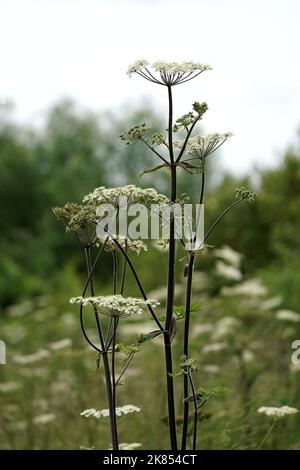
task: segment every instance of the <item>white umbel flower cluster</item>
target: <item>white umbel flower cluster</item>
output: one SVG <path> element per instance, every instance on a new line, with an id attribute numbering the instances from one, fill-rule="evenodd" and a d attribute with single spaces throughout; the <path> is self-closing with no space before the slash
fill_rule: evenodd
<path id="1" fill-rule="evenodd" d="M 126 198 L 126 202 L 128 204 L 140 203 L 147 204 L 163 204 L 169 202 L 168 198 L 164 195 L 159 193 L 153 188 L 149 188 L 143 189 L 138 187 L 134 185 L 127 185 L 122 187 L 117 187 L 107 188 L 103 186 L 97 188 L 91 193 L 87 195 L 83 198 L 83 203 L 86 204 L 96 205 L 97 206 L 103 204 L 111 204 L 118 208 L 123 201 L 121 198 Z"/>
<path id="2" fill-rule="evenodd" d="M 192 73 L 211 69 L 212 68 L 208 65 L 197 63 L 191 61 L 187 61 L 180 63 L 174 62 L 158 61 L 152 64 L 155 71 L 164 74 L 188 74 Z"/>
<path id="3" fill-rule="evenodd" d="M 227 264 L 222 261 L 217 261 L 216 264 L 216 271 L 218 275 L 230 280 L 238 281 L 242 280 L 242 274 L 240 270 L 234 266 L 230 265 Z"/>
<path id="4" fill-rule="evenodd" d="M 25 365 L 34 363 L 46 359 L 50 357 L 50 351 L 49 351 L 45 349 L 41 349 L 36 352 L 32 354 L 23 355 L 19 354 L 13 356 L 13 360 L 16 364 Z"/>
<path id="5" fill-rule="evenodd" d="M 110 296 L 82 297 L 74 297 L 70 299 L 70 303 L 73 304 L 77 303 L 85 306 L 89 304 L 93 305 L 99 312 L 111 317 L 115 317 L 119 318 L 123 317 L 127 317 L 134 314 L 139 315 L 143 314 L 145 310 L 148 305 L 154 308 L 158 307 L 161 304 L 156 300 L 152 299 L 148 299 L 147 301 L 137 298 L 129 297 L 124 297 L 121 295 L 108 295 Z"/>
<path id="6" fill-rule="evenodd" d="M 241 322 L 239 319 L 232 317 L 224 317 L 219 320 L 215 323 L 214 328 L 213 334 L 212 336 L 214 340 L 220 340 L 228 336 L 235 334 L 240 326 L 241 326 Z"/>
<path id="7" fill-rule="evenodd" d="M 54 351 L 58 351 L 64 349 L 71 348 L 73 343 L 72 339 L 68 338 L 65 338 L 60 340 L 49 344 L 49 348 Z"/>
<path id="8" fill-rule="evenodd" d="M 282 298 L 279 296 L 275 296 L 273 297 L 272 297 L 262 301 L 260 304 L 260 309 L 263 310 L 270 310 L 279 306 L 282 302 Z"/>
<path id="9" fill-rule="evenodd" d="M 230 247 L 226 245 L 224 245 L 224 246 L 218 249 L 214 250 L 213 255 L 214 253 L 214 256 L 221 259 L 227 263 L 237 268 L 239 268 L 240 267 L 242 255 Z"/>
<path id="10" fill-rule="evenodd" d="M 44 425 L 49 423 L 55 420 L 56 419 L 56 415 L 52 413 L 49 413 L 45 414 L 39 415 L 33 418 L 33 424 L 38 425 Z"/>
<path id="11" fill-rule="evenodd" d="M 128 250 L 137 254 L 138 255 L 143 251 L 147 251 L 147 245 L 141 240 L 132 240 L 123 236 L 120 235 L 115 237 L 115 238 L 123 249 L 126 251 Z M 104 244 L 105 241 L 105 250 L 111 252 L 115 251 L 119 251 L 119 248 L 112 238 L 108 238 L 107 240 L 97 237 L 96 247 Z"/>
<path id="12" fill-rule="evenodd" d="M 231 287 L 225 287 L 221 289 L 221 294 L 228 296 L 239 296 L 254 297 L 254 298 L 258 297 L 262 297 L 267 294 L 267 290 L 260 279 L 253 278 L 246 281 L 238 285 Z"/>
<path id="13" fill-rule="evenodd" d="M 300 322 L 300 314 L 290 310 L 283 309 L 276 312 L 275 317 L 278 320 L 296 322 Z"/>
<path id="14" fill-rule="evenodd" d="M 142 445 L 143 444 L 134 442 L 135 443 L 120 443 L 119 446 L 119 450 L 134 450 L 142 446 Z M 107 450 L 112 450 L 112 447 L 111 447 Z"/>
<path id="15" fill-rule="evenodd" d="M 188 61 L 180 63 L 176 62 L 172 62 L 158 61 L 151 64 L 146 60 L 142 59 L 137 61 L 129 66 L 127 73 L 130 77 L 135 73 L 152 82 L 157 84 L 169 86 L 180 84 L 195 77 L 204 71 L 212 69 L 209 65 Z"/>
<path id="16" fill-rule="evenodd" d="M 11 382 L 6 382 L 0 383 L 0 393 L 9 393 L 14 392 L 20 388 L 21 388 L 21 384 L 17 382 L 9 381 Z"/>
<path id="17" fill-rule="evenodd" d="M 270 407 L 262 406 L 256 411 L 259 413 L 268 416 L 276 418 L 281 418 L 288 415 L 292 415 L 297 413 L 298 409 L 291 407 L 287 406 L 277 407 Z"/>
<path id="18" fill-rule="evenodd" d="M 213 343 L 205 345 L 202 349 L 202 352 L 205 354 L 212 352 L 217 352 L 226 349 L 227 345 L 225 342 L 215 342 L 217 343 Z"/>
<path id="19" fill-rule="evenodd" d="M 109 417 L 110 413 L 109 414 L 109 409 L 105 409 L 97 411 L 96 409 L 92 408 L 91 409 L 87 409 L 80 413 L 81 416 L 86 417 L 94 417 L 98 419 L 100 418 L 104 418 Z M 136 412 L 140 412 L 140 408 L 134 405 L 128 404 L 130 405 L 125 405 L 121 407 L 117 407 L 116 410 L 116 414 L 119 418 L 120 417 Z"/>
<path id="20" fill-rule="evenodd" d="M 151 64 L 145 59 L 140 59 L 133 63 L 128 67 L 127 74 L 130 76 L 132 76 L 132 74 L 137 73 L 141 71 Z"/>
<path id="21" fill-rule="evenodd" d="M 217 133 L 210 134 L 206 136 L 199 136 L 191 137 L 188 142 L 186 146 L 185 153 L 191 155 L 194 159 L 198 159 L 203 160 L 220 147 L 227 139 L 233 135 L 232 133 L 228 132 L 223 134 Z M 183 142 L 176 142 L 176 146 L 180 148 L 183 146 Z"/>
<path id="22" fill-rule="evenodd" d="M 107 233 L 107 237 L 99 237 L 97 231 L 97 227 L 103 218 L 107 213 L 107 207 L 103 206 L 108 204 L 112 205 L 116 213 L 112 213 L 112 217 L 118 218 L 120 209 L 126 212 L 132 204 L 143 204 L 151 209 L 153 204 L 163 205 L 169 203 L 169 199 L 164 195 L 158 192 L 153 188 L 141 188 L 134 185 L 128 185 L 121 187 L 115 187 L 107 188 L 103 186 L 97 188 L 83 198 L 82 204 L 68 203 L 61 207 L 57 207 L 52 210 L 57 218 L 62 220 L 66 226 L 67 232 L 75 232 L 78 240 L 86 247 L 90 247 L 96 245 L 102 245 L 107 238 L 105 249 L 108 251 L 117 251 L 120 249 L 112 238 L 114 237 L 123 248 L 138 254 L 147 250 L 145 243 L 140 240 L 136 240 L 126 239 L 124 235 L 116 235 Z"/>

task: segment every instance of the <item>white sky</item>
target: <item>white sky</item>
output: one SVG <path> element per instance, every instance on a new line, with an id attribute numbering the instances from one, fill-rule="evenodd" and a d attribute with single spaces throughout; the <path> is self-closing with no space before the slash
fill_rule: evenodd
<path id="1" fill-rule="evenodd" d="M 249 171 L 255 162 L 259 165 L 275 165 L 280 153 L 293 140 L 300 121 L 300 63 L 299 59 L 300 31 L 300 0 L 293 0 L 86 0 L 0 0 L 0 42 L 1 46 L 0 97 L 7 97 L 16 103 L 16 118 L 29 124 L 40 122 L 49 106 L 60 98 L 68 96 L 92 110 L 116 109 L 122 104 L 132 101 L 137 102 L 146 96 L 165 113 L 166 90 L 137 77 L 129 79 L 126 74 L 127 66 L 139 58 L 154 60 L 192 60 L 211 64 L 214 70 L 204 73 L 194 80 L 174 88 L 175 113 L 177 117 L 190 110 L 191 103 L 196 100 L 208 102 L 209 109 L 203 121 L 205 132 L 233 131 L 234 137 L 223 146 L 222 164 L 236 171 Z"/>

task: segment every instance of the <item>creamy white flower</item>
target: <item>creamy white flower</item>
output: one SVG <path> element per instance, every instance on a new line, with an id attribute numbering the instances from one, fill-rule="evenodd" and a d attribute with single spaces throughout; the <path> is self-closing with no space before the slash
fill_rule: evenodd
<path id="1" fill-rule="evenodd" d="M 72 339 L 68 338 L 65 338 L 53 343 L 49 344 L 49 348 L 55 351 L 63 349 L 70 348 L 71 347 L 73 343 Z"/>
<path id="2" fill-rule="evenodd" d="M 212 336 L 214 340 L 218 340 L 222 339 L 231 334 L 234 334 L 239 327 L 240 327 L 241 323 L 239 319 L 232 317 L 224 317 L 216 322 L 214 326 L 214 330 Z"/>
<path id="3" fill-rule="evenodd" d="M 57 382 L 53 382 L 50 387 L 51 394 L 59 396 L 62 396 L 71 393 L 73 387 L 70 387 L 70 384 L 66 381 L 55 381 Z"/>
<path id="4" fill-rule="evenodd" d="M 125 405 L 121 407 L 117 408 L 116 407 L 116 412 L 117 416 L 120 416 L 129 414 L 135 412 L 140 412 L 141 409 L 139 407 L 129 404 L 130 405 Z"/>
<path id="5" fill-rule="evenodd" d="M 203 160 L 219 148 L 227 139 L 233 135 L 232 133 L 228 132 L 222 134 L 216 133 L 210 134 L 206 136 L 199 136 L 191 137 L 188 142 L 185 148 L 185 153 L 191 155 L 194 159 L 198 159 Z M 175 145 L 180 148 L 182 148 L 184 140 L 183 142 L 175 142 Z"/>
<path id="6" fill-rule="evenodd" d="M 208 365 L 204 365 L 202 368 L 204 372 L 214 374 L 218 374 L 220 371 L 220 367 L 216 365 L 212 364 L 206 364 Z"/>
<path id="7" fill-rule="evenodd" d="M 81 416 L 86 417 L 94 417 L 98 419 L 104 417 L 104 418 L 109 417 L 109 409 L 105 409 L 97 411 L 96 409 L 92 408 L 91 409 L 87 409 L 80 413 Z M 140 412 L 141 409 L 139 407 L 129 404 L 130 405 L 125 405 L 121 407 L 117 407 L 116 410 L 116 415 L 119 417 L 136 412 Z"/>
<path id="8" fill-rule="evenodd" d="M 6 382 L 0 383 L 0 393 L 9 393 L 14 392 L 20 388 L 20 383 L 12 381 L 8 381 L 10 382 Z"/>
<path id="9" fill-rule="evenodd" d="M 243 349 L 242 356 L 242 360 L 246 363 L 253 361 L 255 357 L 253 352 L 250 350 L 246 350 L 248 349 L 244 350 Z"/>
<path id="10" fill-rule="evenodd" d="M 191 337 L 194 338 L 195 338 L 201 335 L 209 333 L 212 331 L 213 331 L 214 325 L 211 323 L 200 323 L 202 324 L 197 324 L 192 327 L 191 332 Z"/>
<path id="11" fill-rule="evenodd" d="M 166 286 L 162 287 L 158 287 L 158 288 L 148 292 L 149 297 L 157 299 L 159 301 L 165 301 L 167 296 L 167 287 Z M 178 297 L 182 295 L 184 291 L 183 286 L 180 284 L 175 284 L 175 297 Z"/>
<path id="12" fill-rule="evenodd" d="M 50 353 L 48 350 L 42 349 L 36 352 L 36 353 L 28 355 L 20 355 L 20 354 L 13 356 L 13 361 L 18 364 L 24 365 L 33 363 L 46 359 L 50 357 Z"/>
<path id="13" fill-rule="evenodd" d="M 29 378 L 43 378 L 48 377 L 49 373 L 48 369 L 46 368 L 39 367 L 35 367 L 33 368 L 21 368 L 19 372 L 21 376 Z"/>
<path id="14" fill-rule="evenodd" d="M 94 415 L 96 412 L 97 411 L 93 408 L 89 409 L 87 409 L 81 412 L 80 415 L 86 417 L 94 416 Z"/>
<path id="15" fill-rule="evenodd" d="M 120 443 L 119 446 L 119 450 L 133 450 L 138 448 L 142 446 L 142 444 L 140 443 Z M 107 450 L 112 450 L 112 447 L 111 447 Z"/>
<path id="16" fill-rule="evenodd" d="M 282 302 L 282 298 L 280 296 L 276 296 L 265 300 L 261 302 L 259 306 L 261 310 L 270 310 L 279 306 Z"/>
<path id="17" fill-rule="evenodd" d="M 143 69 L 147 67 L 149 64 L 149 62 L 148 61 L 144 59 L 140 59 L 135 62 L 128 67 L 128 71 L 127 72 L 130 77 L 133 73 L 137 73 L 139 72 Z"/>
<path id="18" fill-rule="evenodd" d="M 195 271 L 193 275 L 193 288 L 196 292 L 200 292 L 207 289 L 209 285 L 209 280 L 207 274 L 203 272 Z"/>
<path id="19" fill-rule="evenodd" d="M 133 450 L 138 448 L 142 446 L 142 444 L 140 443 L 122 443 L 119 445 L 119 449 L 122 450 Z"/>
<path id="20" fill-rule="evenodd" d="M 300 320 L 300 314 L 295 312 L 291 310 L 280 310 L 276 312 L 275 317 L 278 320 L 282 320 L 294 322 L 299 322 Z"/>
<path id="21" fill-rule="evenodd" d="M 11 305 L 6 308 L 6 312 L 11 316 L 14 317 L 18 317 L 23 316 L 31 312 L 33 312 L 32 311 L 34 307 L 32 302 L 28 300 L 21 303 Z"/>
<path id="22" fill-rule="evenodd" d="M 138 74 L 150 81 L 157 84 L 170 86 L 179 84 L 191 79 L 203 72 L 212 68 L 208 65 L 187 61 L 182 63 L 172 62 L 158 61 L 150 65 L 148 61 L 141 59 L 129 66 L 127 73 L 130 77 L 134 73 Z"/>
<path id="23" fill-rule="evenodd" d="M 147 301 L 138 298 L 128 297 L 124 297 L 121 295 L 110 295 L 108 296 L 86 297 L 74 297 L 70 299 L 70 303 L 73 304 L 77 303 L 85 306 L 89 304 L 93 305 L 96 308 L 102 313 L 108 316 L 117 317 L 126 317 L 135 314 L 139 315 L 143 314 L 146 309 L 147 305 L 154 308 L 159 306 L 160 304 L 157 300 L 151 299 L 147 299 Z"/>
<path id="24" fill-rule="evenodd" d="M 223 342 L 219 342 L 217 343 L 213 343 L 205 345 L 202 349 L 202 352 L 206 354 L 206 353 L 213 352 L 218 352 L 218 351 L 226 349 L 227 345 L 227 344 Z"/>
<path id="25" fill-rule="evenodd" d="M 161 287 L 159 287 L 150 291 L 149 292 L 149 297 L 154 298 L 160 301 L 164 301 L 166 299 L 167 295 L 167 287 L 165 286 Z"/>
<path id="26" fill-rule="evenodd" d="M 56 418 L 55 414 L 51 413 L 47 413 L 49 414 L 45 414 L 39 415 L 33 418 L 33 424 L 38 425 L 42 425 L 47 424 L 50 422 L 54 421 Z"/>
<path id="27" fill-rule="evenodd" d="M 270 407 L 262 406 L 256 411 L 261 414 L 265 414 L 266 416 L 270 416 L 276 418 L 281 418 L 288 415 L 296 414 L 298 411 L 298 409 L 291 407 L 287 406 L 277 407 Z"/>
<path id="28" fill-rule="evenodd" d="M 5 337 L 5 341 L 10 344 L 16 344 L 20 342 L 25 339 L 28 335 L 28 332 L 25 326 L 21 324 L 17 324 L 13 323 L 11 324 L 3 325 L 3 327 L 1 327 L 1 334 L 4 339 Z"/>
<path id="29" fill-rule="evenodd" d="M 222 288 L 221 293 L 228 296 L 232 295 L 233 296 L 239 296 L 260 297 L 266 295 L 267 291 L 266 287 L 265 287 L 260 279 L 250 279 L 236 286 L 230 287 L 226 287 Z"/>
<path id="30" fill-rule="evenodd" d="M 209 65 L 204 65 L 199 63 L 195 63 L 190 61 L 182 62 L 183 63 L 172 62 L 158 61 L 153 64 L 154 69 L 158 72 L 165 74 L 187 73 L 191 73 L 197 71 L 210 69 Z"/>
<path id="31" fill-rule="evenodd" d="M 168 203 L 169 199 L 164 195 L 159 193 L 153 188 L 142 189 L 134 185 L 128 185 L 121 187 L 114 187 L 110 188 L 102 187 L 95 188 L 93 192 L 87 195 L 83 199 L 83 203 L 100 206 L 102 204 L 111 204 L 116 207 L 128 205 L 136 203 L 151 204 L 161 204 Z"/>
<path id="32" fill-rule="evenodd" d="M 219 249 L 215 249 L 213 252 L 214 256 L 221 259 L 231 265 L 237 268 L 239 268 L 241 261 L 242 255 L 227 245 L 225 245 Z"/>
<path id="33" fill-rule="evenodd" d="M 242 274 L 239 269 L 233 266 L 226 264 L 222 261 L 217 261 L 216 264 L 216 268 L 217 274 L 227 279 L 236 281 L 240 281 L 242 278 Z"/>
<path id="34" fill-rule="evenodd" d="M 142 251 L 147 251 L 147 245 L 141 240 L 132 240 L 123 236 L 119 235 L 115 237 L 117 241 L 125 251 L 130 251 L 134 252 L 139 255 Z M 105 242 L 105 250 L 108 251 L 119 251 L 120 249 L 117 244 L 116 244 L 112 238 L 104 239 L 97 237 L 97 240 L 96 245 L 99 246 L 103 245 Z"/>

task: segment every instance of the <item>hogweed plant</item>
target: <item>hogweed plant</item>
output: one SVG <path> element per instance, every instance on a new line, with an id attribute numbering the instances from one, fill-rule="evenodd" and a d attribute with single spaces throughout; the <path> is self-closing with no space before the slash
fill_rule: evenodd
<path id="1" fill-rule="evenodd" d="M 172 450 L 187 449 L 188 435 L 192 435 L 192 449 L 197 449 L 197 427 L 199 410 L 212 398 L 225 391 L 222 387 L 211 390 L 197 389 L 194 382 L 194 376 L 197 372 L 197 363 L 191 356 L 189 347 L 191 314 L 200 309 L 192 301 L 193 274 L 196 257 L 202 253 L 210 236 L 226 214 L 243 201 L 253 202 L 256 194 L 245 188 L 238 188 L 232 202 L 219 216 L 206 233 L 199 237 L 198 229 L 202 220 L 205 195 L 206 160 L 231 136 L 229 132 L 204 136 L 197 134 L 196 128 L 208 108 L 206 103 L 194 102 L 191 111 L 173 121 L 173 87 L 185 83 L 210 70 L 209 66 L 191 62 L 177 63 L 157 62 L 152 65 L 142 59 L 129 67 L 128 76 L 137 75 L 154 84 L 166 87 L 168 102 L 168 119 L 166 135 L 154 133 L 142 122 L 122 134 L 120 138 L 130 145 L 140 140 L 153 154 L 158 163 L 151 168 L 145 169 L 144 174 L 167 169 L 170 180 L 170 193 L 168 197 L 151 188 L 142 189 L 132 185 L 111 188 L 99 187 L 83 198 L 82 203 L 68 203 L 63 207 L 53 209 L 55 216 L 65 222 L 67 232 L 73 232 L 81 245 L 84 253 L 87 276 L 81 295 L 70 299 L 71 303 L 78 304 L 81 329 L 85 340 L 97 352 L 97 364 L 104 369 L 108 409 L 100 411 L 86 409 L 81 415 L 109 419 L 111 432 L 112 448 L 116 450 L 120 449 L 118 434 L 118 417 L 122 414 L 117 406 L 117 389 L 123 376 L 134 357 L 141 349 L 144 343 L 158 337 L 162 337 L 164 350 L 166 391 L 170 445 Z M 142 254 L 147 248 L 146 240 L 149 234 L 142 236 L 143 226 L 148 223 L 149 214 L 159 220 L 159 228 L 164 227 L 164 244 L 168 251 L 167 272 L 167 286 L 165 315 L 162 319 L 157 310 L 161 307 L 157 300 L 149 298 L 132 260 L 131 253 Z M 154 322 L 154 330 L 146 335 L 141 334 L 132 345 L 117 342 L 118 327 L 123 318 L 142 315 L 147 310 Z M 180 170 L 199 177 L 199 190 L 196 216 L 186 216 L 186 201 L 195 194 L 182 197 L 178 195 L 177 175 Z M 113 288 L 112 296 L 100 296 L 96 294 L 95 269 L 105 251 L 111 253 Z M 184 308 L 174 306 L 175 290 L 175 268 L 180 259 L 178 255 L 179 247 L 184 250 L 185 256 L 184 274 L 186 281 Z M 184 329 L 181 361 L 179 365 L 173 365 L 172 342 L 176 332 L 176 322 L 184 320 Z M 86 331 L 84 310 L 90 307 L 94 317 L 98 339 L 98 345 L 91 339 Z M 124 296 L 128 269 L 132 273 L 140 293 L 140 299 Z M 174 382 L 178 376 L 182 378 L 182 410 L 176 410 Z M 137 211 L 145 216 L 127 228 L 126 215 L 135 215 Z M 120 353 L 125 358 L 120 376 L 116 375 L 116 357 Z M 178 426 L 177 412 L 182 412 L 182 425 Z M 116 229 L 116 222 L 123 222 L 123 231 Z M 183 233 L 179 228 L 181 223 L 189 228 Z M 126 410 L 140 410 L 133 405 L 127 405 Z M 178 133 L 184 137 L 180 140 L 173 137 Z M 161 238 L 155 229 L 153 238 Z M 142 230 L 136 231 L 139 223 Z"/>

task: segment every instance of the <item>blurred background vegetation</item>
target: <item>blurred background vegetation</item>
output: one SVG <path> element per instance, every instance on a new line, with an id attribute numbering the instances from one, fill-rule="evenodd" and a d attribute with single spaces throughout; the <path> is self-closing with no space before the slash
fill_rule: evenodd
<path id="1" fill-rule="evenodd" d="M 8 108 L 0 116 L 0 338 L 7 344 L 7 366 L 0 366 L 0 448 L 52 448 L 107 447 L 108 441 L 108 425 L 78 416 L 84 408 L 105 408 L 105 400 L 102 379 L 96 369 L 94 355 L 85 345 L 80 333 L 76 309 L 68 305 L 68 297 L 80 294 L 84 278 L 83 255 L 75 239 L 64 233 L 64 229 L 52 215 L 52 207 L 71 201 L 79 202 L 84 194 L 101 185 L 135 184 L 168 192 L 168 177 L 162 172 L 139 177 L 142 170 L 153 164 L 152 155 L 141 145 L 125 146 L 118 136 L 132 125 L 143 122 L 150 123 L 154 129 L 164 129 L 164 124 L 146 102 L 140 111 L 133 109 L 121 109 L 119 114 L 103 113 L 98 115 L 81 109 L 74 102 L 68 100 L 55 104 L 49 111 L 45 124 L 37 129 L 16 125 Z M 240 266 L 241 279 L 216 275 L 216 260 L 213 247 L 196 262 L 199 277 L 193 299 L 202 305 L 197 318 L 192 348 L 201 365 L 198 384 L 209 387 L 218 384 L 228 386 L 230 392 L 201 416 L 199 448 L 256 448 L 268 428 L 266 419 L 255 414 L 258 405 L 277 405 L 286 404 L 300 408 L 299 385 L 290 369 L 291 342 L 300 337 L 298 320 L 292 321 L 292 326 L 274 321 L 277 308 L 300 311 L 300 218 L 300 148 L 297 142 L 284 153 L 279 165 L 271 169 L 254 169 L 249 175 L 233 176 L 218 165 L 218 155 L 211 157 L 205 206 L 205 224 L 207 228 L 233 199 L 235 186 L 251 186 L 258 194 L 257 203 L 241 205 L 227 216 L 208 243 L 217 250 L 227 244 L 242 255 Z M 132 374 L 120 389 L 121 404 L 131 403 L 141 406 L 142 412 L 136 416 L 127 418 L 131 424 L 121 425 L 122 441 L 137 440 L 146 448 L 166 448 L 167 440 L 164 426 L 157 427 L 165 415 L 162 376 L 163 361 L 157 344 L 150 344 L 137 358 Z M 242 321 L 243 327 L 239 334 L 228 340 L 230 348 L 205 362 L 207 357 L 202 348 L 213 339 L 209 327 L 197 336 L 197 329 L 232 315 Z M 159 250 L 150 250 L 144 255 L 133 259 L 148 291 L 163 289 L 167 280 L 162 264 L 166 257 Z M 275 437 L 267 441 L 266 446 L 277 448 L 300 446 L 299 419 L 291 417 L 292 424 L 282 423 Z M 256 301 L 223 295 L 225 287 L 257 278 L 265 290 L 254 296 Z M 109 292 L 111 287 L 111 257 L 107 255 L 97 273 L 101 292 Z M 181 175 L 180 191 L 195 195 L 199 184 L 198 175 L 188 177 Z M 240 350 L 256 341 L 263 343 L 258 353 L 253 345 L 255 358 L 250 365 L 241 358 Z M 178 264 L 178 305 L 182 304 L 183 265 Z M 265 309 L 263 302 L 275 298 L 280 299 Z M 137 294 L 132 281 L 126 293 Z M 136 333 L 146 327 L 137 322 Z M 69 341 L 60 345 L 55 343 L 68 337 Z M 27 362 L 17 359 L 23 355 L 29 358 Z M 179 328 L 177 342 L 179 346 L 181 332 Z M 31 361 L 30 355 L 41 354 Z M 179 360 L 180 350 L 174 356 Z"/>

